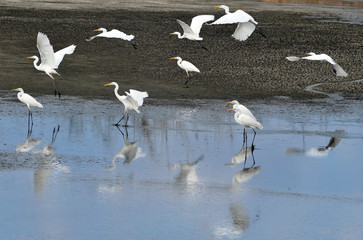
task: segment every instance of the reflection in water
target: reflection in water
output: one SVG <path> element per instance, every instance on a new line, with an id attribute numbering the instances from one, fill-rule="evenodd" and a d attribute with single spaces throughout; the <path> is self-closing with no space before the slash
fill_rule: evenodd
<path id="1" fill-rule="evenodd" d="M 184 163 L 186 164 L 176 163 L 174 164 L 173 168 L 179 168 L 180 172 L 179 173 L 176 177 L 176 183 L 179 185 L 184 185 L 191 186 L 198 182 L 198 177 L 196 171 L 196 167 L 199 162 L 204 159 L 204 154 L 197 159 L 197 160 L 192 163 Z"/>
<path id="2" fill-rule="evenodd" d="M 236 154 L 232 157 L 231 162 L 233 163 L 228 164 L 224 164 L 227 166 L 231 166 L 233 167 L 243 162 L 244 162 L 244 167 L 248 158 L 252 153 L 253 163 L 254 165 L 255 163 L 255 161 L 253 153 L 254 149 L 254 144 L 253 146 L 246 149 L 243 145 L 242 148 L 242 149 Z"/>
<path id="3" fill-rule="evenodd" d="M 124 144 L 122 148 L 119 152 L 114 155 L 112 162 L 112 166 L 108 167 L 105 168 L 110 169 L 114 169 L 116 168 L 116 164 L 117 158 L 125 158 L 123 164 L 128 164 L 135 159 L 145 157 L 146 155 L 142 150 L 141 148 L 137 146 L 137 142 L 136 141 L 129 143 L 127 142 L 128 136 L 128 132 L 126 126 L 125 129 L 126 133 L 126 137 L 122 130 L 117 126 L 116 126 L 118 130 L 119 130 L 123 137 Z"/>
<path id="4" fill-rule="evenodd" d="M 59 124 L 57 128 L 54 127 L 53 130 L 51 143 L 47 145 L 42 149 L 34 151 L 34 156 L 38 161 L 38 166 L 34 174 L 34 192 L 38 193 L 42 191 L 45 187 L 49 181 L 49 177 L 52 171 L 52 169 L 56 169 L 65 172 L 70 172 L 70 168 L 66 166 L 62 166 L 55 153 L 55 149 L 51 146 L 54 144 L 60 128 Z"/>
<path id="5" fill-rule="evenodd" d="M 41 139 L 30 139 L 30 135 L 28 135 L 26 141 L 22 143 L 17 146 L 16 151 L 18 153 L 23 153 L 31 151 L 34 148 L 39 144 L 41 143 Z"/>
<path id="6" fill-rule="evenodd" d="M 329 152 L 339 144 L 341 140 L 341 138 L 334 136 L 332 137 L 331 137 L 327 145 L 322 147 L 313 147 L 309 149 L 305 149 L 305 147 L 301 149 L 293 148 L 288 148 L 284 151 L 288 154 L 304 154 L 308 156 L 315 157 L 322 157 L 327 156 Z M 345 130 L 337 130 L 333 133 L 340 135 L 345 134 Z M 303 135 L 303 145 L 305 146 L 305 137 Z"/>
<path id="7" fill-rule="evenodd" d="M 262 168 L 260 167 L 262 166 L 255 166 L 257 167 L 252 166 L 249 168 L 242 168 L 244 169 L 240 171 L 235 174 L 234 173 L 233 180 L 233 184 L 235 185 L 239 185 L 237 184 L 245 182 L 247 181 L 252 178 L 252 177 L 260 172 Z"/>
<path id="8" fill-rule="evenodd" d="M 214 233 L 218 239 L 240 239 L 242 234 L 249 228 L 250 224 L 250 218 L 247 210 L 243 205 L 239 204 L 231 203 L 229 207 L 230 212 L 232 220 L 232 224 L 228 226 L 220 226 L 216 227 Z"/>

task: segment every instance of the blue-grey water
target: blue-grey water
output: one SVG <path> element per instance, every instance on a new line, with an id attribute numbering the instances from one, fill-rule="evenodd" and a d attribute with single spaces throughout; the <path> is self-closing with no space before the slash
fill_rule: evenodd
<path id="1" fill-rule="evenodd" d="M 27 107 L 18 101 L 15 93 L 1 91 L 0 99 L 0 239 L 223 239 L 363 239 L 363 173 L 362 149 L 363 137 L 362 123 L 363 113 L 362 102 L 358 100 L 337 99 L 295 100 L 285 97 L 254 101 L 250 100 L 243 101 L 265 128 L 257 131 L 254 154 L 255 166 L 250 152 L 244 169 L 242 146 L 242 127 L 234 122 L 233 113 L 225 111 L 230 107 L 222 100 L 182 100 L 174 101 L 147 99 L 139 114 L 131 114 L 128 129 L 112 126 L 120 119 L 123 107 L 117 100 L 92 100 L 65 96 L 60 100 L 51 96 L 37 96 L 38 101 L 44 104 L 44 109 L 33 109 L 34 124 L 31 135 L 27 140 Z M 248 146 L 252 138 L 252 131 L 248 130 Z"/>

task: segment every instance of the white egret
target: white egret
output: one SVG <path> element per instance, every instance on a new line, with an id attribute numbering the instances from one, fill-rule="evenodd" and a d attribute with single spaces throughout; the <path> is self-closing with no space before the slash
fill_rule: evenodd
<path id="1" fill-rule="evenodd" d="M 192 73 L 190 72 L 200 72 L 200 70 L 191 63 L 188 61 L 182 60 L 182 58 L 177 56 L 178 57 L 172 57 L 169 59 L 177 59 L 177 63 L 179 67 L 186 71 L 187 75 L 187 79 L 185 83 L 186 87 L 188 87 L 188 81 L 190 81 L 192 76 Z"/>
<path id="2" fill-rule="evenodd" d="M 204 39 L 199 36 L 199 34 L 203 24 L 209 21 L 215 20 L 214 19 L 214 15 L 200 15 L 192 18 L 192 21 L 190 26 L 178 19 L 176 21 L 179 23 L 183 30 L 183 35 L 179 32 L 174 32 L 169 34 L 173 35 L 177 35 L 179 39 L 181 39 L 186 38 L 190 40 L 197 41 L 201 46 L 203 48 L 206 50 L 208 49 L 200 43 Z"/>
<path id="3" fill-rule="evenodd" d="M 97 35 L 91 37 L 85 40 L 90 41 L 97 37 L 112 38 L 116 38 L 124 40 L 130 42 L 135 49 L 138 47 L 133 43 L 131 43 L 131 40 L 133 40 L 135 36 L 133 35 L 128 35 L 125 33 L 116 29 L 113 29 L 109 31 L 108 32 L 106 28 L 99 28 L 94 30 L 95 32 L 100 31 L 101 31 L 101 33 Z"/>
<path id="4" fill-rule="evenodd" d="M 29 126 L 31 126 L 33 125 L 33 121 L 31 107 L 34 107 L 43 108 L 43 105 L 33 98 L 33 97 L 26 93 L 23 92 L 25 91 L 21 88 L 17 88 L 15 89 L 10 90 L 13 91 L 18 91 L 17 96 L 19 100 L 20 101 L 27 105 L 28 111 L 28 135 L 32 132 L 30 131 L 29 133 Z M 30 123 L 31 121 L 31 125 Z"/>
<path id="5" fill-rule="evenodd" d="M 257 26 L 258 22 L 255 21 L 254 18 L 247 13 L 242 10 L 238 10 L 232 13 L 229 11 L 229 7 L 225 5 L 218 5 L 220 6 L 215 6 L 215 8 L 221 8 L 225 10 L 225 15 L 224 15 L 215 21 L 211 23 L 211 25 L 220 24 L 231 24 L 238 23 L 237 28 L 236 28 L 234 33 L 233 33 L 232 37 L 240 41 L 244 41 L 254 32 Z M 263 33 L 258 30 L 256 30 L 256 31 L 264 37 L 266 37 Z"/>
<path id="6" fill-rule="evenodd" d="M 309 56 L 304 57 L 300 57 L 292 56 L 286 57 L 287 60 L 292 61 L 298 61 L 302 59 L 311 60 L 326 61 L 332 65 L 333 71 L 336 75 L 336 76 L 347 77 L 348 75 L 342 68 L 342 67 L 337 64 L 331 57 L 326 54 L 316 54 L 312 52 L 310 52 L 305 54 Z"/>
<path id="7" fill-rule="evenodd" d="M 56 70 L 60 64 L 66 54 L 72 54 L 77 46 L 75 45 L 71 45 L 58 51 L 54 53 L 53 47 L 50 43 L 48 37 L 44 33 L 38 32 L 37 39 L 37 47 L 41 58 L 41 62 L 38 66 L 39 59 L 36 55 L 28 57 L 28 59 L 34 59 L 33 64 L 36 69 L 40 71 L 43 71 L 50 77 L 54 80 L 54 90 L 55 96 L 58 92 L 60 98 L 60 94 L 58 90 L 56 82 L 52 74 L 60 75 Z"/>
<path id="8" fill-rule="evenodd" d="M 124 107 L 124 112 L 122 118 L 114 125 L 118 126 L 121 121 L 126 117 L 126 121 L 124 126 L 127 127 L 127 123 L 129 118 L 128 110 L 133 110 L 140 114 L 140 112 L 138 108 L 143 105 L 143 99 L 149 96 L 147 92 L 143 92 L 131 89 L 127 92 L 125 91 L 126 95 L 119 95 L 118 91 L 119 89 L 119 85 L 115 82 L 110 82 L 110 83 L 103 85 L 106 86 L 115 85 L 114 92 L 115 94 L 118 99 L 123 103 Z"/>
<path id="9" fill-rule="evenodd" d="M 227 111 L 235 111 L 235 113 L 234 118 L 237 123 L 244 126 L 244 130 L 246 134 L 244 136 L 243 145 L 246 141 L 246 149 L 245 153 L 246 153 L 245 157 L 247 160 L 247 133 L 246 129 L 247 127 L 252 129 L 254 133 L 254 135 L 251 146 L 253 152 L 254 145 L 254 141 L 256 134 L 255 128 L 259 129 L 263 129 L 263 126 L 253 117 L 244 113 L 240 112 L 238 108 L 230 108 L 232 109 L 227 109 Z"/>

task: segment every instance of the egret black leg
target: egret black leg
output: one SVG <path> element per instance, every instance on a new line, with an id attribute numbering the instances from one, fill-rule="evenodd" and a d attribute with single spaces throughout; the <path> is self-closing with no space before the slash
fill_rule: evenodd
<path id="1" fill-rule="evenodd" d="M 56 80 L 54 80 L 53 83 L 55 97 L 56 97 L 58 93 L 59 100 L 61 98 L 61 94 L 58 88 Z"/>
<path id="2" fill-rule="evenodd" d="M 246 145 L 245 152 L 245 162 L 246 164 L 247 156 L 247 149 L 248 151 L 247 142 L 247 135 L 246 128 L 244 128 L 245 134 L 245 141 Z"/>
<path id="3" fill-rule="evenodd" d="M 125 128 L 128 127 L 127 122 L 128 124 L 129 116 L 127 113 L 126 117 L 126 121 L 124 126 Z"/>
<path id="4" fill-rule="evenodd" d="M 119 123 L 124 119 L 125 115 L 125 113 L 124 113 L 121 119 L 115 124 L 113 125 L 118 126 L 119 126 Z"/>
<path id="5" fill-rule="evenodd" d="M 137 45 L 134 43 L 132 43 L 130 42 L 134 49 L 137 49 Z"/>
<path id="6" fill-rule="evenodd" d="M 256 132 L 252 127 L 252 129 L 254 133 L 254 137 L 253 138 L 251 148 L 254 144 L 255 136 L 256 136 Z"/>
<path id="7" fill-rule="evenodd" d="M 208 51 L 208 50 L 203 44 L 201 41 L 197 41 L 202 48 Z"/>

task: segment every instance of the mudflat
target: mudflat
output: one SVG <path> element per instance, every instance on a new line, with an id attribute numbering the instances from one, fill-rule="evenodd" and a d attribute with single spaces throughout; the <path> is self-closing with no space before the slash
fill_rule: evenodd
<path id="1" fill-rule="evenodd" d="M 33 94 L 53 94 L 53 81 L 46 75 L 36 70 L 28 56 L 39 55 L 36 45 L 36 38 L 38 31 L 47 34 L 55 51 L 73 44 L 78 46 L 73 54 L 65 57 L 58 70 L 61 76 L 55 76 L 62 94 L 89 97 L 113 97 L 113 91 L 102 85 L 112 81 L 118 82 L 122 91 L 130 88 L 149 92 L 150 97 L 171 99 L 180 98 L 263 98 L 273 96 L 288 96 L 297 98 L 318 97 L 318 94 L 305 91 L 305 87 L 319 83 L 329 83 L 316 88 L 325 92 L 336 92 L 349 97 L 362 98 L 363 83 L 355 81 L 362 78 L 363 54 L 362 38 L 363 29 L 360 24 L 341 23 L 337 17 L 315 14 L 309 12 L 288 10 L 282 11 L 268 10 L 265 4 L 265 8 L 251 8 L 248 12 L 259 23 L 258 27 L 267 37 L 265 38 L 255 31 L 246 41 L 240 42 L 231 37 L 237 25 L 204 25 L 200 34 L 204 39 L 203 44 L 208 50 L 201 48 L 199 44 L 193 41 L 178 38 L 168 33 L 182 30 L 175 19 L 179 19 L 190 24 L 192 17 L 202 14 L 213 14 L 218 18 L 225 13 L 221 10 L 210 8 L 194 8 L 189 11 L 182 8 L 145 10 L 146 8 L 139 8 L 130 10 L 103 8 L 50 9 L 3 6 L 0 12 L 0 60 L 1 64 L 0 79 L 0 89 L 5 90 L 20 87 Z M 335 76 L 329 63 L 308 61 L 290 62 L 286 60 L 286 56 L 303 56 L 306 52 L 327 53 L 350 75 L 344 78 Z M 89 42 L 85 39 L 96 34 L 92 31 L 100 26 L 109 29 L 118 29 L 126 33 L 135 35 L 133 43 L 137 45 L 137 50 L 128 42 L 117 39 L 96 38 Z M 178 67 L 176 61 L 168 58 L 178 56 L 191 62 L 200 69 L 200 73 L 194 74 L 188 88 L 185 88 L 186 73 Z"/>

